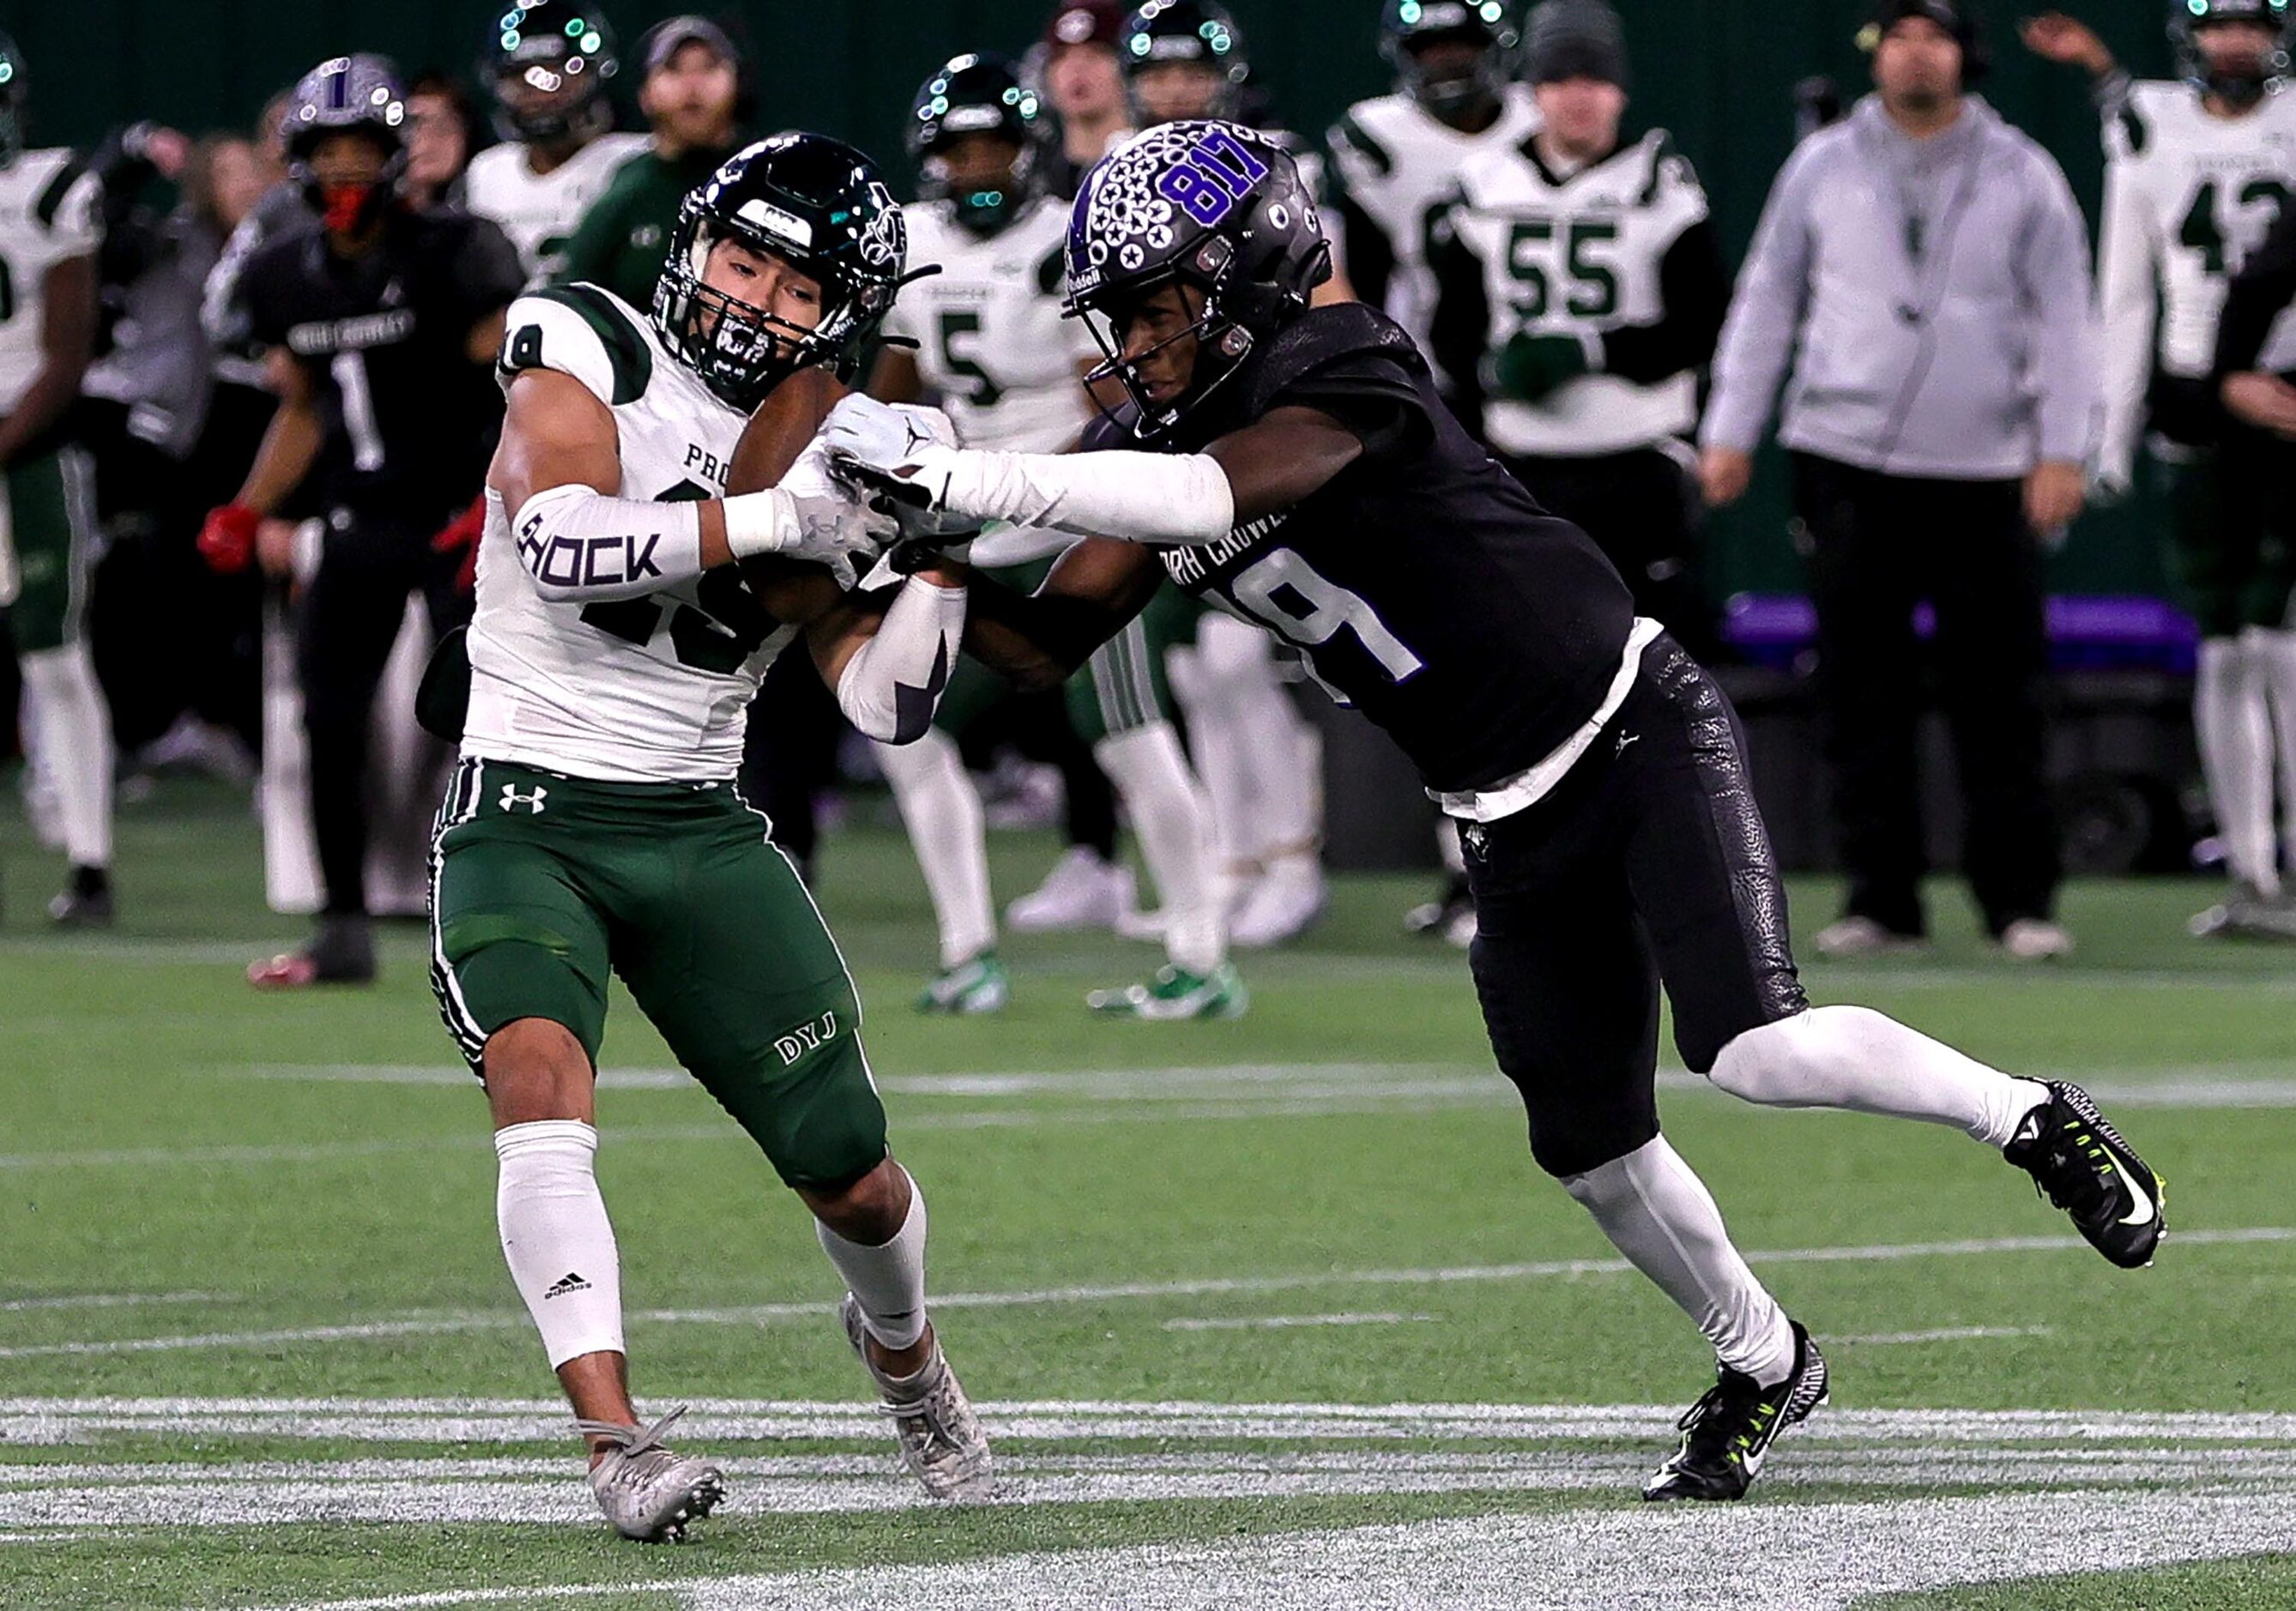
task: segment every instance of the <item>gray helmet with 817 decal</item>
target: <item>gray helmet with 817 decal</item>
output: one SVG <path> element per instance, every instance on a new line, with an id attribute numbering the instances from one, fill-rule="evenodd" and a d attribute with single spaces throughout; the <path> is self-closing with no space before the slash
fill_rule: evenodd
<path id="1" fill-rule="evenodd" d="M 904 279 L 906 238 L 901 211 L 872 159 L 840 140 L 791 131 L 753 143 L 731 157 L 686 197 L 654 296 L 652 316 L 661 339 L 726 403 L 751 411 L 781 380 L 804 367 L 824 364 L 850 380 Z M 820 286 L 820 318 L 809 330 L 705 283 L 709 252 L 723 241 L 780 258 Z"/>
<path id="2" fill-rule="evenodd" d="M 1169 431 L 1271 337 L 1307 310 L 1314 289 L 1332 276 L 1331 253 L 1311 193 L 1290 156 L 1261 133 L 1223 120 L 1187 120 L 1145 130 L 1118 147 L 1087 175 L 1072 209 L 1067 249 L 1069 312 L 1084 319 L 1107 358 L 1091 379 L 1117 379 L 1140 412 L 1136 434 L 1149 439 Z M 1182 398 L 1160 406 L 1152 402 L 1136 375 L 1137 360 L 1123 354 L 1126 312 L 1161 288 L 1176 283 L 1201 293 L 1203 306 L 1195 322 L 1151 351 L 1193 336 L 1197 343 L 1193 378 Z"/>

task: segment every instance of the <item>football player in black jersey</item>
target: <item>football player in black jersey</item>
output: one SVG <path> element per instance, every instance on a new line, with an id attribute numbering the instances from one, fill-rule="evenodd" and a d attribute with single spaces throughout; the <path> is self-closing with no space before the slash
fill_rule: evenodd
<path id="1" fill-rule="evenodd" d="M 1096 168 L 1076 203 L 1069 240 L 1070 305 L 1092 324 L 1132 402 L 1088 434 L 1086 457 L 913 449 L 897 419 L 863 399 L 841 404 L 827 428 L 849 476 L 939 526 L 1004 518 L 1087 534 L 1029 600 L 974 583 L 968 647 L 1024 679 L 1063 676 L 1169 578 L 1298 646 L 1320 678 L 1391 732 L 1458 827 L 1482 918 L 1471 961 L 1496 1057 L 1526 1102 L 1532 1149 L 1627 1256 L 1692 1315 L 1719 1354 L 1719 1379 L 1684 1419 L 1684 1439 L 1644 1489 L 1646 1499 L 1733 1499 L 1744 1492 L 1773 1437 L 1824 1400 L 1825 1362 L 1736 1254 L 1709 1193 L 1660 1133 L 1652 1090 L 1661 981 L 1685 1062 L 1731 1093 L 1764 1105 L 1841 1108 L 1948 1124 L 2005 1151 L 2117 1265 L 2146 1263 L 2162 1231 L 2158 1181 L 2073 1084 L 2013 1079 L 1862 1007 L 1809 1007 L 1790 954 L 1783 888 L 1751 793 L 1736 718 L 1717 684 L 1654 623 L 1636 617 L 1628 589 L 1589 538 L 1539 507 L 1456 423 L 1417 348 L 1386 316 L 1359 305 L 1309 308 L 1328 251 L 1312 201 L 1281 151 L 1236 125 L 1193 121 L 1144 135 Z"/>
<path id="2" fill-rule="evenodd" d="M 485 472 L 502 406 L 488 373 L 502 341 L 504 312 L 525 279 L 513 248 L 495 224 L 455 212 L 415 213 L 400 205 L 406 102 L 388 62 L 356 54 L 325 61 L 299 82 L 285 115 L 290 168 L 317 221 L 267 244 L 247 262 L 237 286 L 253 337 L 268 347 L 268 381 L 283 399 L 235 500 L 209 515 L 200 547 L 219 570 L 243 569 L 254 555 L 258 526 L 311 477 L 328 511 L 319 562 L 300 595 L 297 654 L 309 747 L 309 789 L 325 904 L 317 934 L 305 951 L 255 965 L 250 979 L 263 986 L 370 981 L 375 969 L 363 882 L 368 833 L 363 793 L 373 699 L 412 593 L 422 593 L 437 632 L 466 620 L 471 604 L 457 583 L 460 556 L 434 551 L 432 539 L 469 502 Z M 266 554 L 266 568 L 283 573 L 286 556 Z"/>

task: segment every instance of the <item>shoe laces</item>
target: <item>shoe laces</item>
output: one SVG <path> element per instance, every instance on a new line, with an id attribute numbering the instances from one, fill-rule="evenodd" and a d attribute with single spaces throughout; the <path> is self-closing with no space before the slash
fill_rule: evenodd
<path id="1" fill-rule="evenodd" d="M 1736 1465 L 1761 1447 L 1782 1409 L 1750 1376 L 1725 1370 L 1718 1381 L 1679 1418 L 1677 1427 L 1685 1433 L 1685 1456 L 1725 1459 Z"/>
<path id="2" fill-rule="evenodd" d="M 637 1427 L 578 1418 L 574 1424 L 580 1434 L 607 1439 L 621 1462 L 605 1477 L 609 1483 L 628 1485 L 651 1476 L 660 1465 L 674 1457 L 661 1442 L 666 1430 L 686 1412 L 686 1406 L 679 1406 L 650 1426 Z"/>
<path id="3" fill-rule="evenodd" d="M 2062 1121 L 2047 1120 L 2038 1144 L 2044 1168 L 2035 1173 L 2036 1190 L 2059 1208 L 2079 1218 L 2090 1215 L 2111 1206 L 2115 1197 L 2107 1182 L 2118 1172 L 2101 1127 L 2075 1112 L 2068 1111 Z"/>

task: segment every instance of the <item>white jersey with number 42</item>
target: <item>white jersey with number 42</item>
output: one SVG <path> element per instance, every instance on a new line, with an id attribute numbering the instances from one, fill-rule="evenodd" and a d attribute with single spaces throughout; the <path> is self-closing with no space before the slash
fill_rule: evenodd
<path id="1" fill-rule="evenodd" d="M 729 567 L 636 600 L 589 604 L 545 601 L 522 561 L 500 494 L 489 487 L 469 642 L 473 683 L 462 748 L 464 756 L 517 762 L 578 777 L 618 781 L 692 781 L 732 779 L 741 765 L 747 709 L 767 667 L 797 631 L 775 622 Z M 525 370 L 547 369 L 572 376 L 610 408 L 619 436 L 622 498 L 668 503 L 723 497 L 728 465 L 748 419 L 716 397 L 660 343 L 649 320 L 601 287 L 581 283 L 524 296 L 510 307 L 502 368 L 505 385 Z"/>
<path id="2" fill-rule="evenodd" d="M 2196 87 L 2179 82 L 2139 81 L 2104 127 L 2108 165 L 2100 249 L 2100 286 L 2107 409 L 2101 471 L 2124 484 L 2144 416 L 2145 392 L 2156 354 L 2162 372 L 2183 380 L 2205 377 L 2212 369 L 2217 326 L 2229 278 L 2261 241 L 2296 188 L 2296 94 L 2269 94 L 2249 114 L 2233 119 L 2211 116 Z"/>
<path id="3" fill-rule="evenodd" d="M 72 152 L 62 148 L 24 151 L 0 171 L 0 416 L 14 409 L 45 363 L 42 347 L 46 274 L 57 264 L 95 252 L 102 241 L 100 180 L 92 173 L 73 174 Z"/>

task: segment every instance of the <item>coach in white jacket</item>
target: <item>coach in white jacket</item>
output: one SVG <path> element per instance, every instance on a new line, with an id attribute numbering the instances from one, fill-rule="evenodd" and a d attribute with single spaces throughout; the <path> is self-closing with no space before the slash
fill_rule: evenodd
<path id="1" fill-rule="evenodd" d="M 1867 33 L 1877 93 L 1796 151 L 1774 187 L 1722 337 L 1702 437 L 1702 486 L 1714 505 L 1742 496 L 1770 409 L 1792 364 L 1778 438 L 1791 453 L 1819 627 L 1818 695 L 1849 893 L 1845 915 L 1817 938 L 1828 954 L 1870 953 L 1920 941 L 1925 931 L 1915 737 L 1923 682 L 1912 615 L 1923 599 L 1935 606 L 1936 666 L 1967 813 L 1964 865 L 1988 930 L 2010 955 L 2031 961 L 2070 949 L 2052 915 L 2061 866 L 2045 780 L 2043 541 L 2077 515 L 2100 410 L 2087 232 L 2062 171 L 2046 151 L 1964 88 L 1984 69 L 1980 40 L 1963 0 L 1883 0 Z"/>

